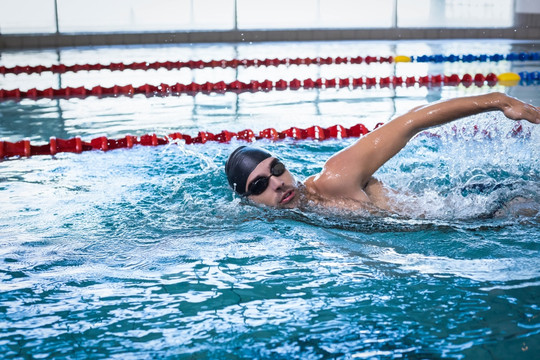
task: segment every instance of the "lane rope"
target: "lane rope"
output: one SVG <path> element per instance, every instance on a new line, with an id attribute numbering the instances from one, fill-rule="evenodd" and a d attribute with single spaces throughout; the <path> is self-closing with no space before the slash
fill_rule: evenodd
<path id="1" fill-rule="evenodd" d="M 517 85 L 523 76 L 534 83 L 540 79 L 539 73 L 535 72 L 531 74 L 523 72 L 522 76 L 514 73 L 506 73 L 497 75 L 492 72 L 486 75 L 480 74 L 473 75 L 465 73 L 461 78 L 458 74 L 446 75 L 434 75 L 403 77 L 390 76 L 377 78 L 373 77 L 345 78 L 323 79 L 324 78 L 299 80 L 295 79 L 288 81 L 282 79 L 275 82 L 268 80 L 260 81 L 252 80 L 248 84 L 237 80 L 227 84 L 223 81 L 214 83 L 208 82 L 201 84 L 196 83 L 184 84 L 177 83 L 172 85 L 162 84 L 156 86 L 147 84 L 137 87 L 130 85 L 121 86 L 117 85 L 110 87 L 96 86 L 90 89 L 83 87 L 69 87 L 56 89 L 50 88 L 39 90 L 35 88 L 24 91 L 17 89 L 10 90 L 0 89 L 0 100 L 14 100 L 29 99 L 36 100 L 46 98 L 86 98 L 91 96 L 102 97 L 134 96 L 140 94 L 150 97 L 178 96 L 184 94 L 189 95 L 232 92 L 238 93 L 268 91 L 276 90 L 280 91 L 287 90 L 313 89 L 364 88 L 368 89 L 377 86 L 381 88 L 411 87 L 417 85 L 425 87 L 455 86 L 462 85 L 468 87 L 474 84 L 479 87 L 486 85 L 491 86 L 498 84 L 508 86 Z"/>
<path id="2" fill-rule="evenodd" d="M 34 155 L 54 155 L 61 152 L 67 152 L 80 153 L 84 151 L 99 150 L 105 151 L 122 148 L 131 148 L 136 145 L 151 146 L 163 145 L 180 141 L 186 144 L 204 144 L 210 141 L 222 143 L 227 143 L 234 139 L 251 142 L 262 139 L 267 139 L 275 141 L 289 138 L 298 140 L 307 139 L 321 140 L 330 139 L 340 139 L 350 137 L 358 137 L 370 132 L 364 125 L 360 124 L 347 128 L 337 125 L 326 128 L 315 126 L 304 129 L 295 127 L 279 132 L 273 128 L 264 129 L 257 134 L 253 131 L 248 129 L 237 132 L 232 132 L 225 130 L 217 134 L 201 131 L 195 137 L 177 132 L 161 138 L 155 134 L 146 134 L 139 137 L 128 135 L 120 139 L 109 139 L 104 136 L 93 139 L 88 142 L 83 141 L 78 137 L 65 140 L 52 137 L 48 144 L 36 146 L 31 144 L 29 140 L 23 140 L 14 143 L 0 140 L 0 158 L 18 156 L 28 157 Z"/>
<path id="3" fill-rule="evenodd" d="M 108 139 L 105 135 L 85 142 L 79 137 L 65 140 L 51 136 L 49 143 L 42 145 L 32 145 L 28 139 L 16 142 L 0 141 L 0 160 L 12 157 L 29 157 L 35 155 L 55 155 L 62 152 L 79 153 L 96 150 L 106 151 L 124 148 L 129 149 L 137 145 L 146 146 L 157 146 L 172 143 L 183 143 L 187 145 L 196 144 L 204 144 L 210 142 L 227 143 L 234 139 L 252 142 L 263 139 L 274 141 L 289 139 L 298 140 L 315 140 L 319 141 L 333 139 L 358 138 L 371 132 L 362 123 L 346 128 L 341 125 L 335 125 L 325 128 L 318 126 L 312 126 L 305 129 L 294 127 L 281 131 L 271 128 L 264 129 L 257 134 L 252 129 L 247 129 L 237 132 L 224 130 L 217 134 L 201 131 L 195 137 L 177 132 L 164 136 L 159 136 L 155 134 L 146 134 L 139 137 L 128 135 L 119 139 Z M 471 129 L 452 127 L 451 135 L 466 134 L 467 138 L 479 136 L 483 138 L 491 139 L 495 134 L 487 130 L 482 130 L 475 124 Z M 515 137 L 531 135 L 524 132 L 521 124 L 517 123 L 507 136 Z M 424 132 L 427 136 L 436 137 L 442 136 L 429 132 Z M 378 123 L 374 129 L 385 124 Z"/>
<path id="4" fill-rule="evenodd" d="M 58 74 L 70 72 L 108 70 L 113 71 L 136 70 L 156 70 L 160 69 L 175 70 L 185 68 L 192 69 L 215 68 L 260 67 L 280 66 L 303 65 L 360 64 L 414 62 L 422 63 L 429 62 L 436 63 L 451 62 L 462 62 L 466 63 L 479 62 L 522 61 L 540 61 L 540 52 L 521 52 L 519 53 L 480 55 L 467 54 L 461 55 L 434 55 L 406 56 L 402 55 L 385 57 L 380 56 L 334 57 L 293 58 L 253 59 L 214 60 L 206 61 L 201 60 L 152 62 L 115 63 L 103 64 L 76 64 L 72 65 L 58 64 L 48 66 L 40 65 L 32 66 L 28 65 L 22 66 L 18 65 L 12 67 L 0 66 L 0 74 L 40 74 L 44 72 L 50 72 Z"/>

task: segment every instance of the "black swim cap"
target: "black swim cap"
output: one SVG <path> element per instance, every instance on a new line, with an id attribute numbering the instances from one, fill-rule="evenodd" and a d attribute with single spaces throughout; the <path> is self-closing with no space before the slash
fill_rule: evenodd
<path id="1" fill-rule="evenodd" d="M 247 180 L 252 171 L 257 167 L 260 162 L 272 156 L 270 153 L 260 149 L 243 146 L 241 146 L 234 151 L 229 157 L 225 165 L 225 171 L 230 185 L 238 194 L 242 195 L 246 193 L 246 186 Z"/>

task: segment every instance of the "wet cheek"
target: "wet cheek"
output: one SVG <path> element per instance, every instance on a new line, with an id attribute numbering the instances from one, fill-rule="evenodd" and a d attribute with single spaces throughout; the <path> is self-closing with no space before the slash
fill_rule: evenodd
<path id="1" fill-rule="evenodd" d="M 289 173 L 287 173 L 287 177 L 285 178 L 288 180 L 284 181 L 288 184 L 293 184 L 295 183 L 295 179 L 293 175 Z"/>
<path id="2" fill-rule="evenodd" d="M 263 193 L 255 197 L 252 197 L 254 201 L 260 204 L 269 206 L 274 205 L 274 198 L 273 194 L 276 192 L 270 191 L 270 189 L 268 189 Z"/>
<path id="3" fill-rule="evenodd" d="M 267 196 L 266 198 L 265 196 L 264 204 L 268 206 L 272 206 L 272 207 L 276 206 L 276 200 L 275 198 L 271 196 Z"/>

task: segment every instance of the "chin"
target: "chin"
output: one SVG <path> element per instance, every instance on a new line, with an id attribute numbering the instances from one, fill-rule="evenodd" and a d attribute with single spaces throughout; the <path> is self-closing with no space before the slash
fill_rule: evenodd
<path id="1" fill-rule="evenodd" d="M 290 203 L 282 206 L 279 207 L 282 209 L 292 209 L 297 207 L 296 203 L 292 204 L 294 203 Z"/>

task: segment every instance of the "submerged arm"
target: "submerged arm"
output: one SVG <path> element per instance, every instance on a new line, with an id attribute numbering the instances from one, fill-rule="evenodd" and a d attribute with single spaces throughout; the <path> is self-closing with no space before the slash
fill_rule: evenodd
<path id="1" fill-rule="evenodd" d="M 488 111 L 502 111 L 508 118 L 516 120 L 526 120 L 536 124 L 540 124 L 540 108 L 525 103 L 501 93 L 491 93 L 483 95 L 458 98 L 430 104 L 416 108 L 396 118 L 361 138 L 356 143 L 337 153 L 328 160 L 317 180 L 320 184 L 324 184 L 330 191 L 336 190 L 344 195 L 348 190 L 357 191 L 359 185 L 364 189 L 374 172 L 403 148 L 411 138 L 419 132 L 434 126 L 442 125 L 461 118 Z"/>

